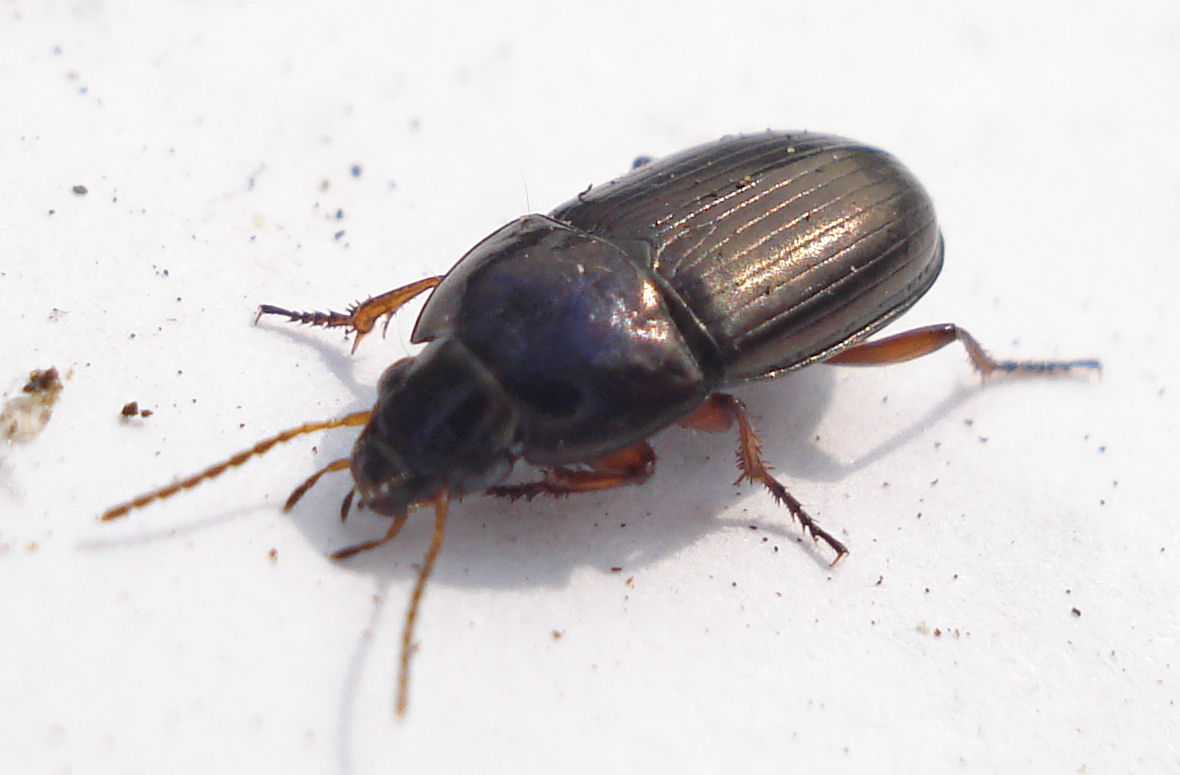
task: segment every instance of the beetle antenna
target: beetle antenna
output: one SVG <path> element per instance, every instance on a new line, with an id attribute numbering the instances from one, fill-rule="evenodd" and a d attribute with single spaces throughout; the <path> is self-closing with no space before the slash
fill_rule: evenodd
<path id="1" fill-rule="evenodd" d="M 239 466 L 251 458 L 265 453 L 278 444 L 284 443 L 298 436 L 316 431 L 346 426 L 359 426 L 368 423 L 371 412 L 366 410 L 330 420 L 310 422 L 283 431 L 259 442 L 251 447 L 184 479 L 141 495 L 107 510 L 98 518 L 103 521 L 113 520 L 155 501 L 167 498 L 184 489 L 192 488 L 204 481 L 218 476 L 230 468 Z"/>
<path id="2" fill-rule="evenodd" d="M 408 691 L 410 663 L 416 648 L 413 642 L 413 635 L 416 622 L 426 584 L 432 572 L 443 542 L 448 511 L 449 494 L 444 487 L 433 500 L 435 516 L 434 531 L 431 542 L 427 550 L 412 593 L 403 628 L 397 685 L 395 712 L 398 718 L 404 717 L 408 702 Z"/>

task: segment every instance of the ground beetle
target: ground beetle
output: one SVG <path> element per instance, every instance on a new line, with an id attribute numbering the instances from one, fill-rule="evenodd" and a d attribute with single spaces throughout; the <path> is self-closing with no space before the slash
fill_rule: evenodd
<path id="1" fill-rule="evenodd" d="M 358 342 L 409 300 L 433 288 L 413 331 L 412 342 L 426 344 L 419 354 L 391 365 L 381 377 L 373 409 L 289 429 L 204 471 L 106 511 L 106 520 L 195 485 L 303 433 L 341 426 L 364 426 L 350 457 L 330 463 L 290 494 L 287 510 L 326 472 L 350 469 L 354 483 L 340 510 L 346 516 L 355 493 L 362 507 L 393 519 L 384 537 L 336 551 L 338 559 L 381 545 L 397 536 L 411 507 L 433 505 L 435 533 L 413 591 L 403 631 L 397 709 L 404 713 L 413 628 L 423 591 L 442 543 L 449 499 L 478 492 L 513 498 L 585 492 L 644 482 L 654 471 L 655 455 L 645 439 L 672 423 L 714 431 L 737 426 L 739 479 L 763 483 L 815 539 L 827 543 L 838 561 L 847 552 L 769 472 L 743 404 L 719 390 L 750 380 L 772 377 L 819 361 L 847 365 L 895 363 L 925 355 L 958 340 L 982 376 L 1098 369 L 1097 361 L 1005 362 L 991 359 L 967 332 L 952 324 L 925 327 L 873 342 L 864 341 L 916 302 L 935 281 L 943 261 L 943 245 L 931 201 L 919 182 L 890 154 L 843 138 L 823 134 L 770 132 L 722 139 L 640 167 L 606 185 L 590 188 L 548 215 L 524 215 L 482 240 L 445 275 L 425 279 L 354 305 L 345 313 L 305 313 L 263 304 L 257 315 L 280 315 L 300 323 L 350 329 Z M 522 484 L 502 484 L 518 459 L 540 468 L 540 479 Z"/>

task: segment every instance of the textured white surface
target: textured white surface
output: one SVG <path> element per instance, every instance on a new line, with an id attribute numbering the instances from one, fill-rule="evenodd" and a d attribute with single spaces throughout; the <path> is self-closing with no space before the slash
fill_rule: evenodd
<path id="1" fill-rule="evenodd" d="M 0 772 L 517 771 L 1156 771 L 1180 768 L 1177 740 L 1177 326 L 1179 14 L 1174 4 L 1130 2 L 1104 13 L 1078 4 L 892 2 L 679 4 L 676 13 L 628 4 L 434 3 L 431 10 L 374 2 L 9 2 L 0 4 L 0 289 L 5 312 L 0 387 L 10 397 L 31 369 L 57 366 L 66 384 L 52 421 L 36 440 L 4 450 L 0 471 Z M 732 439 L 677 431 L 656 438 L 662 468 L 645 488 L 524 506 L 471 498 L 455 508 L 439 568 L 426 597 L 408 719 L 391 720 L 396 638 L 430 520 L 415 519 L 395 546 L 337 565 L 324 552 L 383 529 L 364 513 L 342 527 L 333 517 L 347 478 L 326 479 L 289 518 L 277 509 L 291 487 L 324 462 L 348 452 L 351 431 L 309 438 L 115 525 L 93 521 L 104 507 L 218 459 L 284 427 L 365 407 L 382 366 L 405 354 L 412 312 L 352 357 L 340 335 L 251 320 L 257 303 L 333 309 L 450 266 L 469 246 L 516 214 L 545 210 L 626 169 L 637 154 L 661 155 L 718 135 L 772 127 L 836 131 L 891 149 L 924 180 L 939 208 L 948 247 L 945 275 L 901 326 L 956 320 L 1002 357 L 1100 356 L 1103 379 L 979 384 L 957 351 L 882 370 L 813 369 L 744 391 L 780 475 L 853 554 L 831 571 L 762 492 L 732 486 Z M 154 415 L 122 423 L 118 409 L 134 399 Z"/>

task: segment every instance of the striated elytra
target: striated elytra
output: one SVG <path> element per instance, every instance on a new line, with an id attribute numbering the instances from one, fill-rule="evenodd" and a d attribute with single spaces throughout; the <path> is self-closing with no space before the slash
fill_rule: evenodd
<path id="1" fill-rule="evenodd" d="M 943 253 L 932 206 L 920 184 L 889 154 L 833 136 L 770 134 L 724 139 L 640 168 L 615 181 L 585 192 L 547 215 L 528 215 L 506 225 L 479 243 L 440 281 L 419 317 L 411 339 L 427 346 L 414 360 L 394 365 L 381 382 L 374 418 L 354 450 L 352 468 L 361 502 L 380 513 L 400 513 L 444 487 L 454 496 L 496 486 L 518 458 L 540 466 L 584 465 L 643 443 L 654 432 L 693 413 L 716 390 L 832 357 L 872 333 L 917 300 L 938 274 Z M 556 481 L 545 491 L 588 489 L 586 477 Z M 627 481 L 645 472 L 626 470 Z M 594 477 L 595 488 L 610 480 Z"/>

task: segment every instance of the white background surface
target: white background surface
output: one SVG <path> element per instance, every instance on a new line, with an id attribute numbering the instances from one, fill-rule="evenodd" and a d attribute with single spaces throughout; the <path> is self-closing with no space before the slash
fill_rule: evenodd
<path id="1" fill-rule="evenodd" d="M 0 388 L 11 398 L 31 369 L 56 366 L 67 378 L 54 418 L 38 439 L 3 450 L 0 480 L 0 772 L 190 772 L 643 771 L 1153 772 L 1179 768 L 1177 689 L 1177 219 L 1180 208 L 1180 14 L 1174 4 L 868 2 L 679 4 L 676 13 L 636 4 L 436 3 L 431 11 L 378 2 L 7 2 L 0 3 Z M 720 135 L 769 127 L 837 131 L 893 150 L 925 183 L 938 205 L 949 251 L 942 279 L 901 325 L 958 321 L 1002 357 L 1101 357 L 1103 378 L 980 385 L 957 350 L 889 369 L 816 368 L 744 391 L 780 476 L 853 554 L 831 570 L 762 491 L 732 487 L 732 438 L 672 431 L 655 438 L 661 469 L 645 488 L 522 506 L 471 497 L 453 510 L 447 543 L 425 602 L 408 719 L 392 721 L 393 674 L 402 613 L 431 525 L 423 513 L 394 545 L 339 565 L 324 553 L 384 529 L 366 513 L 341 526 L 334 516 L 348 476 L 329 477 L 288 517 L 278 510 L 291 486 L 350 447 L 351 430 L 301 440 L 201 488 L 111 525 L 93 519 L 106 506 L 223 457 L 278 429 L 367 407 L 380 369 L 405 353 L 413 310 L 351 357 L 340 334 L 251 321 L 257 303 L 332 309 L 446 268 L 493 228 L 625 171 L 636 154 L 661 155 Z M 134 399 L 155 415 L 121 423 L 119 407 Z"/>

